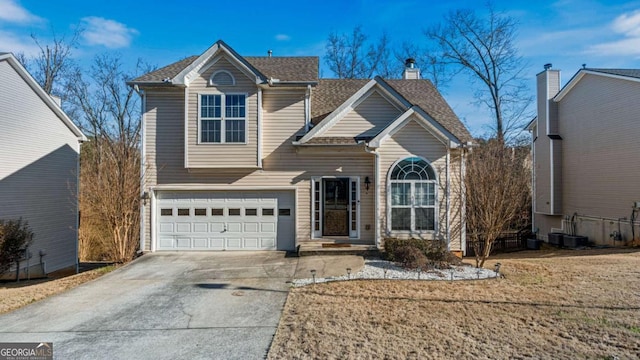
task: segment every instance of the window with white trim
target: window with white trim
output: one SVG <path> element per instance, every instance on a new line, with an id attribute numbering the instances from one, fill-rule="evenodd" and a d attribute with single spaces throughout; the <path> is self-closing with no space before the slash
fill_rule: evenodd
<path id="1" fill-rule="evenodd" d="M 246 94 L 200 94 L 200 143 L 246 143 Z"/>
<path id="2" fill-rule="evenodd" d="M 436 208 L 436 190 L 437 180 L 434 170 L 427 161 L 418 157 L 410 157 L 397 162 L 391 170 L 389 177 L 390 226 L 392 231 L 407 231 L 414 232 L 435 231 L 437 213 Z"/>

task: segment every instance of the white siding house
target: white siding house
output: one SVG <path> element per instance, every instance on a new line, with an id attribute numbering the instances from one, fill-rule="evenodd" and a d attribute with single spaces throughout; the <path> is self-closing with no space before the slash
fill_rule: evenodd
<path id="1" fill-rule="evenodd" d="M 43 272 L 47 273 L 65 268 L 76 267 L 78 259 L 78 207 L 77 203 L 78 165 L 80 143 L 86 139 L 53 99 L 41 88 L 11 53 L 0 53 L 0 219 L 25 219 L 34 233 L 34 240 L 29 250 L 32 255 L 30 262 L 32 274 Z"/>

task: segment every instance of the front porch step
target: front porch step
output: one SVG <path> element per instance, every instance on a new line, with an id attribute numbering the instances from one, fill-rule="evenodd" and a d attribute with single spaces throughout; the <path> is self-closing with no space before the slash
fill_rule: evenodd
<path id="1" fill-rule="evenodd" d="M 350 244 L 327 242 L 302 242 L 298 247 L 298 256 L 329 255 L 349 255 L 372 256 L 379 256 L 379 250 L 375 245 L 357 244 Z"/>

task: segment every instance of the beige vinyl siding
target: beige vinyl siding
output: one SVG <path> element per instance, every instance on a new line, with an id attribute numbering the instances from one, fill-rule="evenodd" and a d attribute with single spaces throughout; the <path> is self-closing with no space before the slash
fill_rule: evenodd
<path id="1" fill-rule="evenodd" d="M 640 193 L 638 189 L 638 180 L 640 176 L 640 158 L 639 153 L 640 125 L 639 121 L 640 107 L 640 83 L 636 82 L 587 74 L 576 85 L 559 103 L 560 131 L 563 138 L 563 214 L 570 215 L 575 212 L 584 215 L 613 218 L 630 217 L 633 201 L 640 201 Z"/>
<path id="2" fill-rule="evenodd" d="M 242 167 L 253 168 L 257 167 L 257 86 L 254 79 L 251 79 L 223 57 L 192 81 L 188 88 L 188 168 L 219 168 Z M 199 143 L 198 123 L 199 119 L 199 100 L 200 94 L 211 94 L 213 93 L 238 93 L 247 95 L 246 104 L 246 144 L 221 144 Z M 208 81 L 212 74 L 220 70 L 230 71 L 237 83 L 233 86 L 207 86 Z"/>
<path id="3" fill-rule="evenodd" d="M 534 214 L 534 230 L 538 230 L 537 238 L 548 242 L 548 233 L 552 232 L 552 229 L 561 229 L 562 225 L 562 216 L 554 215 Z"/>
<path id="4" fill-rule="evenodd" d="M 375 136 L 385 127 L 399 116 L 401 112 L 385 98 L 376 91 L 374 91 L 356 107 L 341 119 L 322 135 L 328 137 L 345 137 L 368 136 Z"/>
<path id="5" fill-rule="evenodd" d="M 200 185 L 235 188 L 295 186 L 297 190 L 297 242 L 311 240 L 311 177 L 323 176 L 347 177 L 354 176 L 360 177 L 361 205 L 361 239 L 373 243 L 374 239 L 374 199 L 372 189 L 367 193 L 364 187 L 364 177 L 369 176 L 372 180 L 374 171 L 374 157 L 364 152 L 361 147 L 313 148 L 301 148 L 292 146 L 295 134 L 304 129 L 304 91 L 289 91 L 269 90 L 263 91 L 263 169 L 185 169 L 183 165 L 183 138 L 180 131 L 183 127 L 183 106 L 181 102 L 182 91 L 162 91 L 147 91 L 146 136 L 148 186 Z M 146 225 L 145 246 L 150 249 L 149 225 Z M 150 214 L 147 209 L 146 224 L 150 223 Z M 369 230 L 364 230 L 367 224 L 371 225 Z"/>
<path id="6" fill-rule="evenodd" d="M 395 236 L 388 230 L 387 199 L 388 174 L 391 168 L 398 160 L 412 156 L 419 156 L 426 159 L 434 169 L 438 177 L 438 188 L 437 233 L 427 235 L 426 239 L 446 239 L 446 201 L 445 197 L 446 191 L 446 161 L 447 147 L 423 127 L 415 121 L 411 121 L 387 140 L 383 142 L 379 150 L 380 156 L 380 168 L 378 190 L 380 194 L 380 213 L 382 232 L 382 236 L 388 235 Z M 451 250 L 460 250 L 460 235 L 458 230 L 458 236 L 452 237 Z M 455 181 L 456 177 L 452 176 L 451 180 Z M 456 216 L 460 216 L 459 210 Z M 457 219 L 455 223 L 461 221 Z M 451 235 L 456 235 L 453 231 Z M 401 237 L 407 235 L 397 235 Z"/>
<path id="7" fill-rule="evenodd" d="M 79 143 L 77 138 L 55 113 L 33 90 L 7 61 L 0 61 L 0 153 L 0 219 L 16 219 L 21 218 L 27 222 L 34 233 L 34 239 L 30 250 L 33 254 L 32 262 L 39 262 L 38 254 L 41 249 L 47 254 L 43 259 L 46 263 L 46 272 L 74 266 L 77 260 L 77 184 Z"/>

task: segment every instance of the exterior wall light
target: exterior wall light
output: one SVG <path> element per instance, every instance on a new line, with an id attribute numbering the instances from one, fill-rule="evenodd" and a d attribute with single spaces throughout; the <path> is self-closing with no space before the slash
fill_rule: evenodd
<path id="1" fill-rule="evenodd" d="M 366 176 L 364 181 L 365 187 L 366 190 L 368 191 L 370 187 L 371 183 L 370 178 L 367 176 Z"/>

